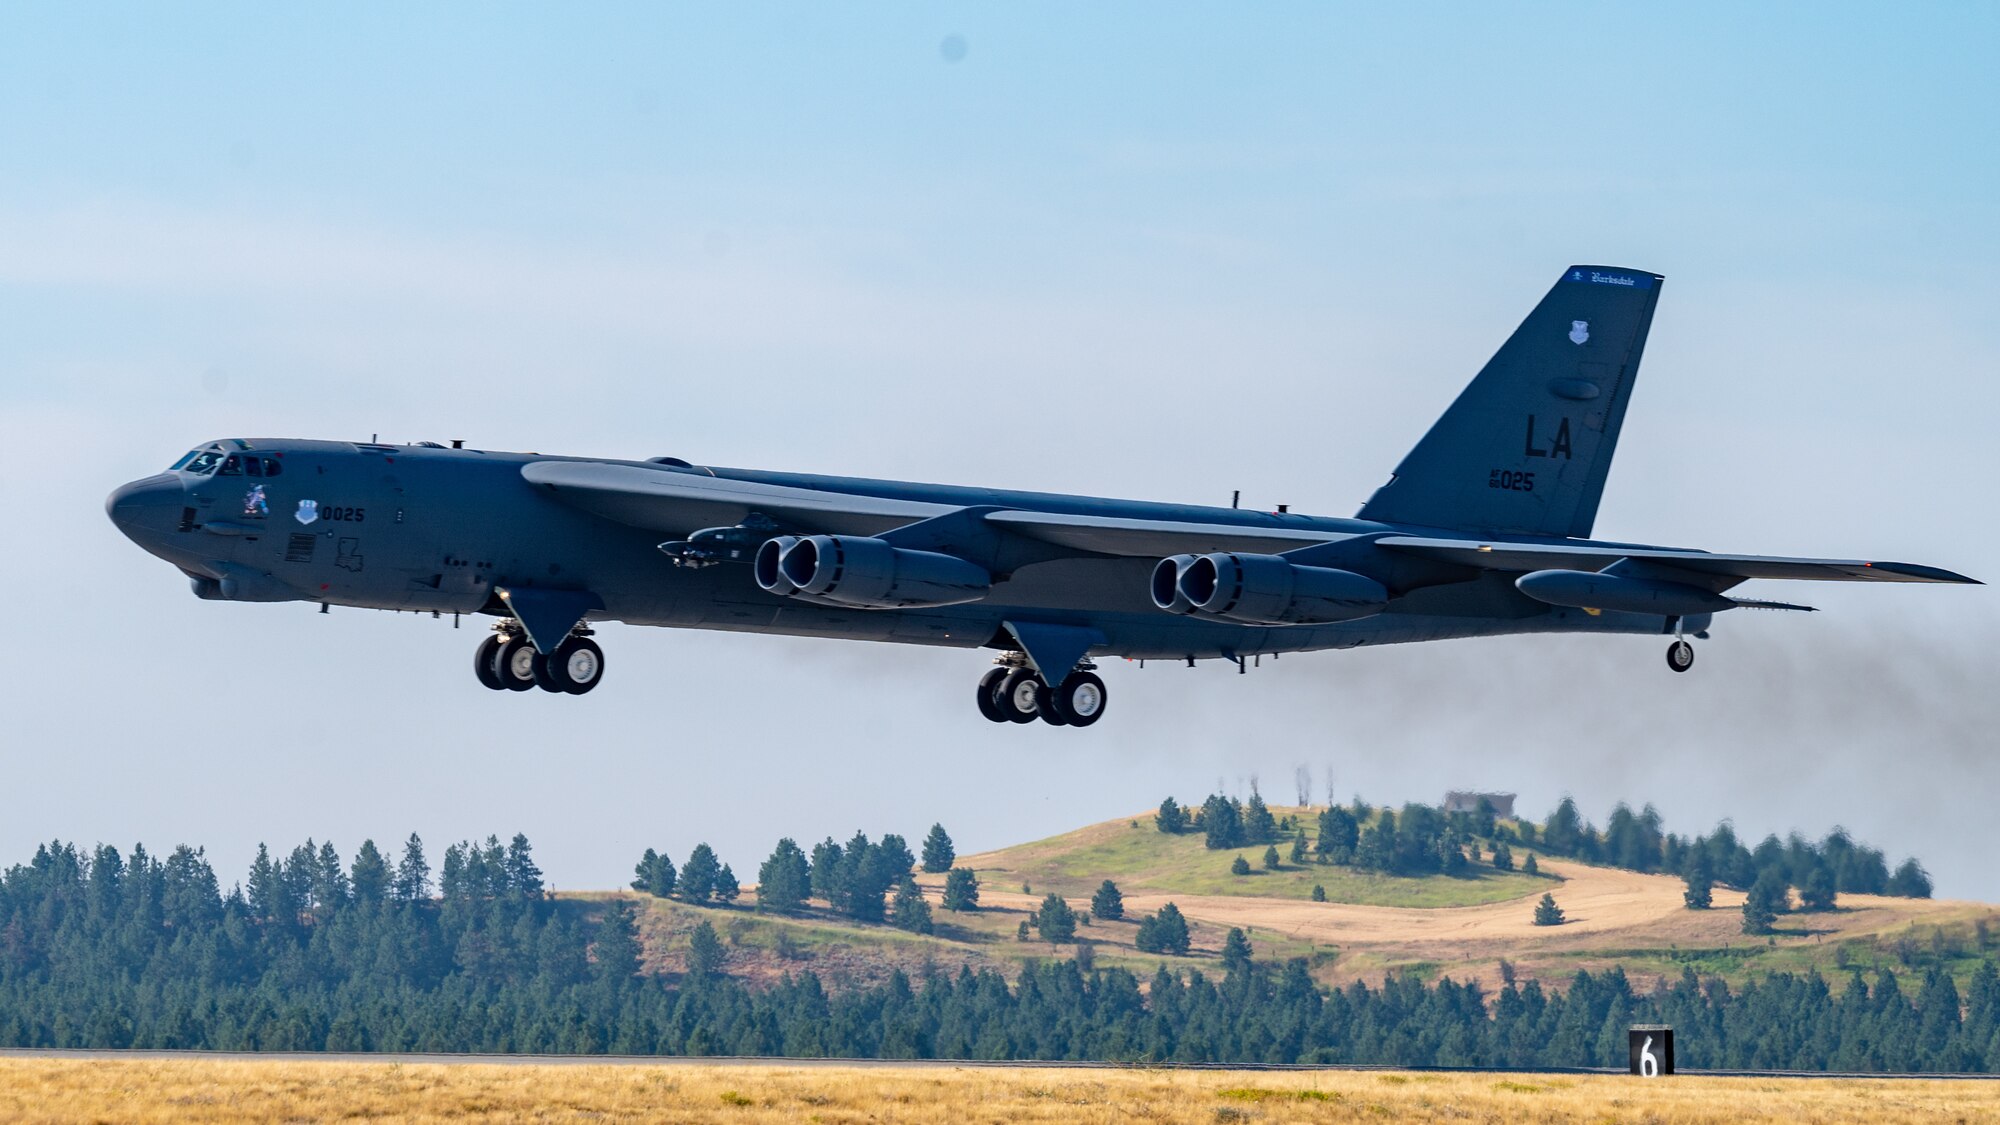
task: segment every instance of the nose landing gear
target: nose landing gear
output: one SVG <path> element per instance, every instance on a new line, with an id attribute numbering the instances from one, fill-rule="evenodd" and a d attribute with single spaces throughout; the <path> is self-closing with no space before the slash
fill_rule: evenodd
<path id="1" fill-rule="evenodd" d="M 587 627 L 579 626 L 555 650 L 546 656 L 536 651 L 524 631 L 512 621 L 500 623 L 475 651 L 474 670 L 481 685 L 493 690 L 525 691 L 538 686 L 550 693 L 582 695 L 593 689 L 602 678 L 605 657 Z"/>
<path id="2" fill-rule="evenodd" d="M 1088 661 L 1081 664 L 1053 688 L 1018 655 L 1011 654 L 981 678 L 975 695 L 981 714 L 992 722 L 1024 724 L 1040 719 L 1051 726 L 1090 726 L 1102 716 L 1108 693 L 1103 681 L 1094 672 Z"/>

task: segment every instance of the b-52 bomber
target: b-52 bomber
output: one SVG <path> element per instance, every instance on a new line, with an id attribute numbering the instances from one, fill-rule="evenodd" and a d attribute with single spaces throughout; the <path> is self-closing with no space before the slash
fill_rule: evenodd
<path id="1" fill-rule="evenodd" d="M 979 711 L 991 721 L 1089 727 L 1105 714 L 1108 692 L 1093 663 L 1102 658 L 1245 662 L 1286 653 L 1517 633 L 1611 633 L 1671 636 L 1667 665 L 1685 673 L 1715 614 L 1745 606 L 1800 611 L 1808 606 L 1732 596 L 1747 579 L 1970 583 L 1973 579 L 1932 567 L 1895 562 L 1722 554 L 1589 538 L 1664 279 L 1648 271 L 1579 265 L 1568 270 L 1352 519 L 694 465 L 671 456 L 638 461 L 325 440 L 224 439 L 186 453 L 165 472 L 118 487 L 106 503 L 111 520 L 141 547 L 180 568 L 200 598 L 488 615 L 499 619 L 476 652 L 473 671 L 488 689 L 583 694 L 599 685 L 606 667 L 593 627 L 606 621 L 998 650 L 975 692 Z"/>

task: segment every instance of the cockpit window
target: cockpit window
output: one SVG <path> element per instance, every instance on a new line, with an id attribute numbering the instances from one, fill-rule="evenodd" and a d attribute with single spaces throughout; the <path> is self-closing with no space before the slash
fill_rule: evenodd
<path id="1" fill-rule="evenodd" d="M 240 475 L 243 471 L 241 457 L 231 454 L 223 461 L 219 471 L 219 475 Z"/>
<path id="2" fill-rule="evenodd" d="M 198 451 L 190 451 L 171 465 L 168 471 L 175 471 L 183 469 L 198 455 Z"/>
<path id="3" fill-rule="evenodd" d="M 204 475 L 214 472 L 223 459 L 223 455 L 217 451 L 205 450 L 190 454 L 180 466 L 186 472 Z"/>

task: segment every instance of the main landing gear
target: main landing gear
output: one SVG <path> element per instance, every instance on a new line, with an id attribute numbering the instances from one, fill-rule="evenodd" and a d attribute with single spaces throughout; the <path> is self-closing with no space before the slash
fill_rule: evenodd
<path id="1" fill-rule="evenodd" d="M 547 692 L 581 695 L 590 692 L 601 679 L 605 661 L 600 647 L 590 639 L 591 630 L 580 625 L 547 656 L 537 652 L 524 631 L 511 621 L 494 626 L 494 633 L 485 639 L 475 651 L 474 671 L 481 684 L 492 690 L 526 691 L 538 687 Z"/>
<path id="2" fill-rule="evenodd" d="M 976 697 L 980 713 L 992 722 L 1029 724 L 1037 719 L 1054 726 L 1088 727 L 1102 717 L 1107 698 L 1107 689 L 1088 661 L 1081 664 L 1053 688 L 1017 654 L 1003 657 L 979 682 Z"/>

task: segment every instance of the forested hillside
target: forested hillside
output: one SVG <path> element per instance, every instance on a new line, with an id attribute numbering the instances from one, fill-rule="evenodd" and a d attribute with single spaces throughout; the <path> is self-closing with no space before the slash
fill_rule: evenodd
<path id="1" fill-rule="evenodd" d="M 1578 974 L 1559 992 L 1533 982 L 1494 990 L 1404 976 L 1377 987 L 1320 988 L 1299 958 L 1269 965 L 1236 933 L 1213 968 L 1146 974 L 1067 961 L 1030 963 L 1013 983 L 994 971 L 942 973 L 831 994 L 810 971 L 757 990 L 720 972 L 721 957 L 694 957 L 686 974 L 644 974 L 630 903 L 550 899 L 525 838 L 449 847 L 434 882 L 421 842 L 412 836 L 393 863 L 369 842 L 347 863 L 330 844 L 303 844 L 281 859 L 260 853 L 244 888 L 226 892 L 201 852 L 181 846 L 166 857 L 51 844 L 0 878 L 0 1045 L 298 1050 L 508 1051 L 1124 1060 L 1365 1062 L 1416 1065 L 1617 1065 L 1627 1022 L 1661 1020 L 1678 1026 L 1683 1065 L 1906 1070 L 2000 1069 L 2000 975 L 1984 960 L 1962 991 L 1944 970 L 1841 980 L 1838 992 L 1817 975 L 1772 974 L 1740 990 L 1687 972 L 1668 988 L 1640 993 L 1617 971 Z"/>

